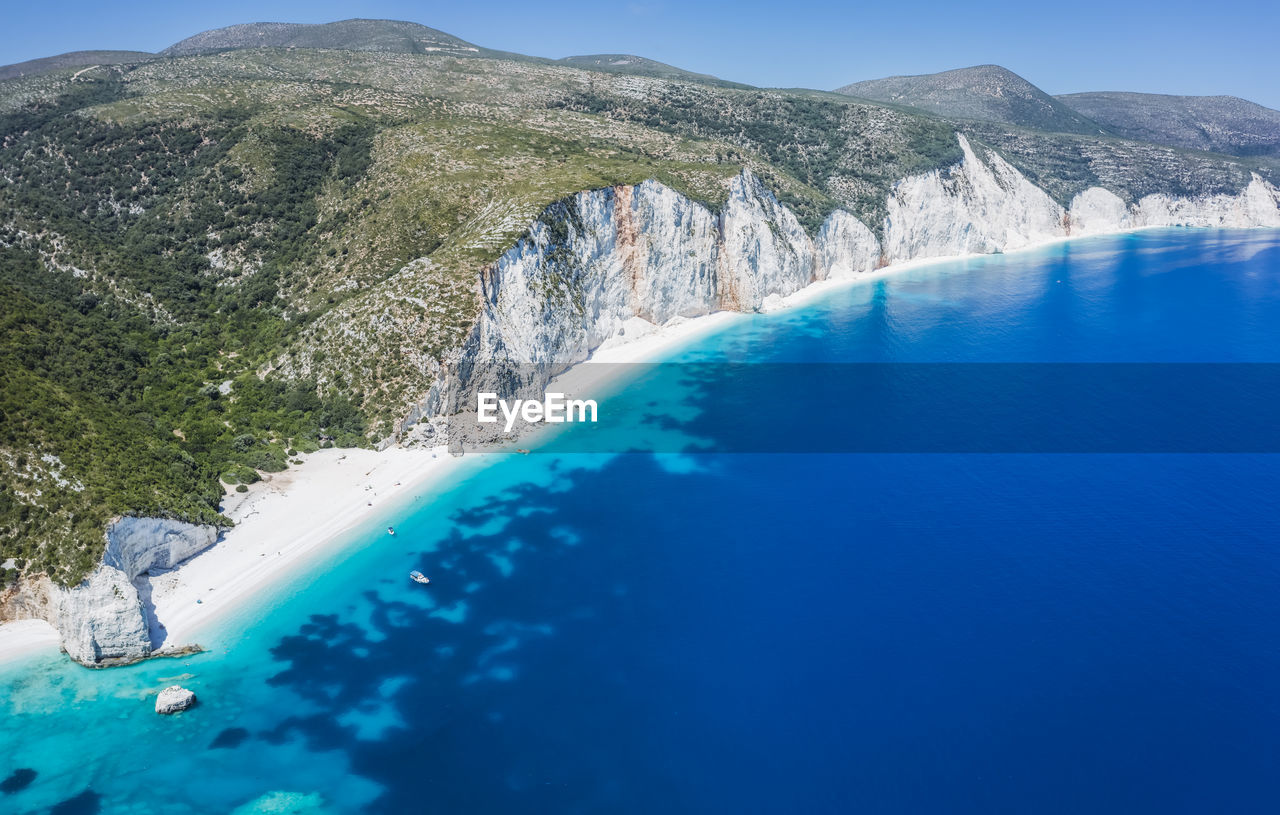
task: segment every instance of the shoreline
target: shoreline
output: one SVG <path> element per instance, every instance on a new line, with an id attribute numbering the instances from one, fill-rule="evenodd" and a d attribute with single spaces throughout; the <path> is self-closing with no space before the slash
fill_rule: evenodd
<path id="1" fill-rule="evenodd" d="M 858 283 L 873 283 L 901 273 L 939 264 L 1027 253 L 1066 243 L 1093 238 L 1120 236 L 1161 229 L 1233 229 L 1229 227 L 1188 227 L 1144 225 L 1106 232 L 1091 232 L 1046 238 L 1015 248 L 992 253 L 974 253 L 929 257 L 914 258 L 880 267 L 869 272 L 857 273 L 813 282 L 791 294 L 773 299 L 766 298 L 766 305 L 760 312 L 771 314 L 808 305 L 831 293 Z M 1270 228 L 1266 227 L 1243 227 L 1243 229 Z"/>
<path id="2" fill-rule="evenodd" d="M 202 630 L 235 614 L 291 573 L 309 568 L 313 560 L 325 556 L 344 534 L 366 523 L 395 503 L 437 494 L 452 483 L 452 477 L 465 467 L 480 469 L 515 452 L 471 453 L 456 458 L 442 445 L 431 447 L 392 447 L 379 451 L 361 448 L 329 448 L 303 457 L 304 462 L 251 486 L 243 499 L 231 505 L 238 493 L 229 493 L 223 507 L 236 524 L 211 547 L 170 570 L 150 577 L 154 615 L 150 622 L 163 625 L 165 648 L 192 644 Z M 554 381 L 561 386 L 598 387 L 618 369 L 614 365 L 595 369 L 606 376 L 592 376 L 592 361 L 639 362 L 711 332 L 737 315 L 731 312 L 717 312 L 654 331 L 606 351 L 605 360 L 590 359 L 572 367 Z M 0 645 L 0 662 L 7 656 Z"/>
<path id="3" fill-rule="evenodd" d="M 465 464 L 479 468 L 511 453 L 473 453 L 460 457 L 451 456 L 444 446 L 428 447 L 393 447 L 378 451 L 362 448 L 328 448 L 301 457 L 305 463 L 265 477 L 243 493 L 227 492 L 221 507 L 237 525 L 227 530 L 214 545 L 177 566 L 149 576 L 152 609 L 148 616 L 157 647 L 179 647 L 196 643 L 204 629 L 227 620 L 286 579 L 332 551 L 344 534 L 362 525 L 398 501 L 440 491 Z M 599 387 L 618 375 L 618 365 L 591 365 L 595 362 L 640 362 L 677 348 L 744 315 L 734 312 L 717 312 L 651 329 L 633 338 L 615 338 L 555 379 L 557 386 L 585 389 Z M 0 623 L 0 665 L 25 657 L 58 653 L 61 641 L 55 627 L 42 620 L 19 620 Z"/>
<path id="4" fill-rule="evenodd" d="M 451 456 L 445 447 L 396 447 L 378 451 L 361 448 L 329 448 L 301 457 L 305 463 L 265 477 L 244 493 L 229 492 L 224 498 L 223 511 L 236 522 L 214 545 L 170 570 L 150 576 L 153 640 L 167 648 L 190 645 L 201 630 L 235 614 L 291 573 L 307 569 L 311 561 L 330 550 L 345 533 L 365 523 L 395 500 L 441 489 L 462 465 L 514 453 L 476 453 L 461 457 Z M 602 387 L 621 374 L 617 363 L 648 362 L 750 316 L 751 312 L 720 311 L 657 325 L 636 318 L 626 327 L 634 335 L 613 337 L 552 381 L 556 386 L 573 391 Z M 891 264 L 869 272 L 816 281 L 784 297 L 768 297 L 761 313 L 776 313 L 808 305 L 831 293 L 923 267 L 987 257 L 991 254 L 966 254 L 915 259 Z M 52 625 L 38 619 L 0 623 L 0 663 L 31 655 L 57 652 L 60 639 Z M 1121 235 L 1153 228 L 1141 227 L 1113 232 L 1066 236 L 1035 242 L 1001 254 L 1020 254 L 1083 238 Z"/>
<path id="5" fill-rule="evenodd" d="M 23 619 L 0 623 L 0 663 L 42 653 L 56 653 L 60 648 L 60 638 L 56 629 L 49 623 L 43 620 L 31 619 Z"/>
<path id="6" fill-rule="evenodd" d="M 391 448 L 381 451 L 359 448 L 328 448 L 303 457 L 304 462 L 253 485 L 240 501 L 224 508 L 237 525 L 226 531 L 214 545 L 170 570 L 150 576 L 153 611 L 149 618 L 154 640 L 168 648 L 196 643 L 200 630 L 241 610 L 246 602 L 324 554 L 344 534 L 366 523 L 396 500 L 434 488 L 461 465 L 462 459 L 454 458 L 442 447 L 430 448 Z"/>

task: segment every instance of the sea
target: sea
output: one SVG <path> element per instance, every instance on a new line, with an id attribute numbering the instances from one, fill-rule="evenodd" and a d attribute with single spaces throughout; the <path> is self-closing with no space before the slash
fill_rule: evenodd
<path id="1" fill-rule="evenodd" d="M 1280 446 L 1271 420 L 1280 401 L 1280 231 L 1173 230 L 1074 240 L 1026 252 L 941 262 L 835 288 L 795 309 L 746 316 L 618 379 L 596 425 L 572 425 L 530 455 L 470 455 L 451 483 L 387 507 L 293 576 L 201 634 L 204 654 L 94 671 L 49 654 L 0 665 L 0 813 L 998 813 L 1280 813 Z M 173 683 L 195 690 L 199 705 L 171 718 L 153 713 L 154 693 Z M 407 580 L 410 568 L 431 576 L 427 586 Z"/>

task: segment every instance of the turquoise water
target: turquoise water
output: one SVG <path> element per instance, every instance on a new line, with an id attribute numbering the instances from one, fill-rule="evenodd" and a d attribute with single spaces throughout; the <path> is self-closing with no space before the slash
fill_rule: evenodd
<path id="1" fill-rule="evenodd" d="M 1280 460 L 1265 454 L 668 453 L 517 455 L 471 469 L 447 491 L 376 516 L 318 567 L 202 637 L 207 654 L 97 672 L 45 657 L 0 670 L 0 780 L 22 767 L 36 773 L 28 786 L 0 795 L 4 812 L 840 812 L 1274 812 L 1280 804 L 1275 768 L 1280 757 L 1280 525 L 1276 510 Z M 673 355 L 678 361 L 777 363 L 1280 363 L 1280 232 L 1172 231 L 1076 241 L 1032 253 L 943 264 L 840 290 L 800 310 L 750 317 Z M 605 448 L 694 449 L 733 429 L 710 421 L 719 388 L 657 368 L 622 388 L 615 398 L 648 420 L 592 432 L 617 435 Z M 152 713 L 154 692 L 179 680 L 201 697 L 197 709 L 169 719 Z M 426 589 L 403 578 L 415 566 L 433 577 Z M 805 428 L 804 417 L 779 417 L 783 427 Z"/>

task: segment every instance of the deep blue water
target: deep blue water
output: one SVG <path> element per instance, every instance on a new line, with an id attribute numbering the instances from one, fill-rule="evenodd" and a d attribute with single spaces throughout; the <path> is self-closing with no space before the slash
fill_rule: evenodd
<path id="1" fill-rule="evenodd" d="M 37 773 L 25 789 L 0 794 L 0 812 L 120 812 L 445 812 L 1273 813 L 1280 810 L 1280 456 L 1256 454 L 725 454 L 520 455 L 478 467 L 447 492 L 376 518 L 317 570 L 208 634 L 208 654 L 94 673 L 48 657 L 0 672 L 0 778 L 24 767 Z M 939 265 L 844 289 L 797 311 L 751 317 L 680 352 L 679 360 L 775 362 L 1280 362 L 1280 232 L 1163 231 L 1074 242 L 1031 253 Z M 715 390 L 662 377 L 637 380 L 617 395 L 668 420 L 626 433 L 715 434 L 703 417 Z M 177 718 L 156 717 L 149 694 L 182 674 L 202 704 Z M 402 577 L 417 565 L 434 578 L 426 589 Z"/>

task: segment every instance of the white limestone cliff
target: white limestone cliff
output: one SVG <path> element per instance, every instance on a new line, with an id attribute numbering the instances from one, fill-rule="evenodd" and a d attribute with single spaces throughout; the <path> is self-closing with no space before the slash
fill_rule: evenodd
<path id="1" fill-rule="evenodd" d="M 793 214 L 747 169 L 730 182 L 727 202 L 719 215 L 654 181 L 579 193 L 566 204 L 554 206 L 531 226 L 530 233 L 481 274 L 481 314 L 456 368 L 462 382 L 492 374 L 495 363 L 539 367 L 536 372 L 521 377 L 530 390 L 538 388 L 554 375 L 582 360 L 609 338 L 620 335 L 638 318 L 658 326 L 678 317 L 694 317 L 725 309 L 744 311 L 760 309 L 767 298 L 788 295 L 817 280 L 869 271 L 880 261 L 880 245 L 869 228 L 844 211 L 833 212 L 813 241 Z M 563 219 L 556 229 L 547 220 Z"/>
<path id="2" fill-rule="evenodd" d="M 718 243 L 713 249 L 719 260 L 719 290 L 722 307 L 739 311 L 758 310 L 767 296 L 786 296 L 825 276 L 816 270 L 816 248 L 793 213 L 781 204 L 750 170 L 745 170 L 730 183 L 729 197 L 720 215 Z"/>
<path id="3" fill-rule="evenodd" d="M 138 660 L 150 654 L 151 648 L 148 621 L 137 590 L 130 577 L 116 568 L 102 564 L 78 585 L 70 588 L 55 586 L 50 591 L 52 616 L 49 620 L 58 631 L 63 649 L 76 661 L 87 665 Z"/>
<path id="4" fill-rule="evenodd" d="M 1014 167 L 990 150 L 982 161 L 962 134 L 958 136 L 964 159 L 953 167 L 903 179 L 895 186 L 888 199 L 888 212 L 884 224 L 884 253 L 887 264 L 928 257 L 1003 252 L 1066 235 L 1065 211 L 1046 193 L 1031 183 Z"/>
<path id="5" fill-rule="evenodd" d="M 107 531 L 107 545 L 103 558 L 103 565 L 124 572 L 131 580 L 147 572 L 169 569 L 209 547 L 217 538 L 217 527 L 151 517 L 121 517 Z"/>
<path id="6" fill-rule="evenodd" d="M 1177 198 L 1164 195 L 1149 195 L 1140 200 L 1134 210 L 1133 220 L 1134 226 L 1172 226 L 1242 228 L 1261 226 L 1280 227 L 1280 191 L 1254 173 L 1250 183 L 1239 195 L 1221 194 L 1196 198 Z"/>
<path id="7" fill-rule="evenodd" d="M 63 648 L 73 660 L 89 666 L 125 664 L 151 656 L 153 648 L 151 624 L 140 588 L 146 594 L 148 572 L 171 568 L 212 545 L 220 532 L 216 527 L 158 518 L 123 517 L 112 522 L 106 533 L 106 547 L 101 564 L 77 587 L 61 587 L 44 578 L 31 582 L 6 600 L 7 616 L 13 619 L 34 618 L 46 620 L 58 630 Z"/>
<path id="8" fill-rule="evenodd" d="M 881 262 L 881 247 L 873 232 L 857 218 L 842 210 L 836 210 L 824 222 L 815 241 L 818 255 L 816 268 L 822 272 L 827 279 L 839 279 L 874 271 Z"/>
<path id="9" fill-rule="evenodd" d="M 1077 236 L 1107 233 L 1131 228 L 1132 220 L 1129 209 L 1119 196 L 1105 189 L 1098 187 L 1091 187 L 1076 195 L 1071 202 L 1068 217 L 1070 235 Z"/>
<path id="10" fill-rule="evenodd" d="M 462 387 L 451 392 L 460 395 L 472 393 L 480 382 L 520 381 L 509 394 L 538 392 L 555 375 L 590 356 L 592 351 L 639 320 L 659 326 L 677 317 L 693 317 L 719 310 L 753 311 L 816 281 L 868 272 L 885 265 L 923 258 L 1002 252 L 1070 236 L 1108 233 L 1146 226 L 1280 226 L 1280 192 L 1256 175 L 1243 193 L 1185 199 L 1150 195 L 1131 205 L 1102 187 L 1086 189 L 1065 209 L 993 150 L 973 147 L 963 135 L 957 134 L 963 158 L 955 166 L 903 179 L 888 197 L 882 247 L 871 230 L 848 212 L 834 211 L 811 240 L 796 217 L 747 169 L 730 182 L 727 201 L 718 215 L 657 182 L 583 192 L 545 211 L 526 236 L 480 275 L 481 311 L 475 327 L 451 367 Z"/>

